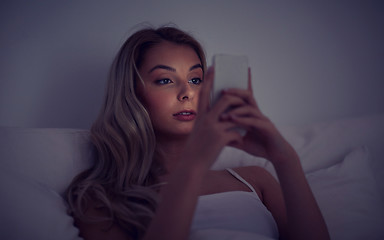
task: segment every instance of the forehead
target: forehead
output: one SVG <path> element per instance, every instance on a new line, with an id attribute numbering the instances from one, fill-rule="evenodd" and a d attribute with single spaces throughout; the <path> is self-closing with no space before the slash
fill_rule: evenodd
<path id="1" fill-rule="evenodd" d="M 194 65 L 198 63 L 201 63 L 199 58 L 197 54 L 193 48 L 187 45 L 177 44 L 165 41 L 158 44 L 147 51 L 144 57 L 144 61 L 142 67 L 145 68 L 150 68 L 156 65 L 161 64 L 172 66 L 177 64 L 184 63 Z"/>

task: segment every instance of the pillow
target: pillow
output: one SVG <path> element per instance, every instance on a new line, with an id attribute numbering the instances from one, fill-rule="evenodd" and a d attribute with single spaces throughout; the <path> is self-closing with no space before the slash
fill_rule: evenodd
<path id="1" fill-rule="evenodd" d="M 319 170 L 309 174 L 307 174 L 307 178 L 327 224 L 331 235 L 331 239 L 351 240 L 356 239 L 384 239 L 384 205 L 378 190 L 374 176 L 371 167 L 370 169 L 369 153 L 366 147 L 358 147 L 349 153 L 342 162 L 328 168 Z"/>
<path id="2" fill-rule="evenodd" d="M 66 214 L 66 204 L 62 197 L 57 193 L 29 178 L 5 168 L 0 168 L 0 189 L 1 193 L 0 208 L 1 215 L 0 230 L 0 239 L 45 240 L 81 240 L 78 236 L 78 230 L 73 224 L 73 218 Z"/>
<path id="3" fill-rule="evenodd" d="M 211 168 L 213 170 L 221 170 L 227 168 L 233 168 L 243 166 L 248 166 L 252 165 L 264 167 L 270 162 L 262 158 L 256 157 L 245 152 L 241 150 L 231 147 L 225 147 L 221 152 L 217 159 L 214 163 Z"/>
<path id="4" fill-rule="evenodd" d="M 378 179 L 382 179 L 381 172 L 384 171 L 384 163 L 380 160 L 384 154 L 384 150 L 382 142 L 384 135 L 384 113 L 377 115 L 366 116 L 342 119 L 325 122 L 320 122 L 308 125 L 296 126 L 277 126 L 283 135 L 287 140 L 294 147 L 302 161 L 303 168 L 306 173 L 329 167 L 337 163 L 347 154 L 357 146 L 368 146 L 370 153 L 370 158 L 373 165 L 375 165 L 375 174 L 380 168 L 380 175 Z"/>
<path id="5" fill-rule="evenodd" d="M 10 169 L 14 172 L 32 179 L 37 182 L 42 183 L 59 193 L 62 194 L 75 176 L 81 171 L 89 167 L 93 159 L 93 149 L 89 139 L 89 131 L 85 130 L 71 129 L 37 128 L 0 128 L 0 168 L 5 168 Z"/>

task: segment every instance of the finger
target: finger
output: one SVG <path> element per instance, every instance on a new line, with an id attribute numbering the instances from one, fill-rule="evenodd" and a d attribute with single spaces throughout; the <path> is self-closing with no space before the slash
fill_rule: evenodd
<path id="1" fill-rule="evenodd" d="M 242 150 L 244 150 L 243 145 L 243 139 L 242 137 L 240 138 L 230 142 L 228 145 L 228 146 Z"/>
<path id="2" fill-rule="evenodd" d="M 224 132 L 229 132 L 233 130 L 235 128 L 239 127 L 238 124 L 232 121 L 223 121 L 218 123 L 219 125 L 220 130 L 222 130 Z"/>
<path id="3" fill-rule="evenodd" d="M 227 145 L 230 146 L 241 146 L 242 144 L 243 138 L 241 134 L 239 134 L 239 132 L 233 130 L 228 133 L 228 138 Z"/>
<path id="4" fill-rule="evenodd" d="M 238 89 L 228 89 L 224 91 L 223 90 L 223 94 L 227 94 L 234 95 L 240 97 L 244 99 L 244 101 L 253 106 L 262 114 L 262 113 L 253 95 L 253 93 L 250 89 L 246 90 Z"/>
<path id="5" fill-rule="evenodd" d="M 205 112 L 208 111 L 210 103 L 210 96 L 212 85 L 213 85 L 214 71 L 213 67 L 209 67 L 204 77 L 204 83 L 203 87 L 200 92 L 199 99 L 198 110 L 201 111 Z"/>
<path id="6" fill-rule="evenodd" d="M 221 119 L 224 120 L 231 118 L 229 117 L 232 116 L 236 116 L 241 117 L 243 116 L 259 118 L 265 120 L 269 119 L 265 116 L 253 106 L 249 105 L 245 105 L 235 108 L 231 109 L 227 112 L 226 113 L 221 115 Z"/>
<path id="7" fill-rule="evenodd" d="M 217 136 L 217 141 L 219 141 L 226 145 L 230 142 L 231 142 L 242 137 L 238 132 L 233 129 L 237 129 L 239 126 L 235 123 L 230 121 L 226 121 L 224 122 L 217 122 L 217 124 L 215 126 L 216 129 L 214 130 L 216 131 L 220 134 L 218 135 Z"/>
<path id="8" fill-rule="evenodd" d="M 229 115 L 229 119 L 226 121 L 230 121 L 232 122 L 238 126 L 247 130 L 255 129 L 259 129 L 259 130 L 263 129 L 265 130 L 266 128 L 267 130 L 270 125 L 269 121 L 267 121 L 264 119 L 257 118 L 251 117 L 242 117 L 234 115 Z"/>
<path id="9" fill-rule="evenodd" d="M 228 111 L 229 109 L 238 107 L 246 104 L 242 98 L 232 95 L 224 95 L 220 97 L 211 110 L 212 114 L 216 115 L 218 119 L 223 113 L 224 113 Z"/>
<path id="10" fill-rule="evenodd" d="M 242 99 L 249 104 L 253 105 L 257 105 L 255 100 L 253 96 L 253 92 L 248 89 L 246 90 L 242 89 L 230 88 L 232 89 L 228 89 L 224 91 L 223 90 L 223 94 L 228 94 L 236 96 L 242 98 Z"/>
<path id="11" fill-rule="evenodd" d="M 239 126 L 238 125 L 232 122 L 221 122 L 221 127 L 220 125 L 221 131 L 221 133 L 219 139 L 218 137 L 218 141 L 222 141 L 223 143 L 227 145 L 231 142 L 235 142 L 234 141 L 238 142 L 243 136 L 237 131 L 235 130 L 239 128 Z"/>

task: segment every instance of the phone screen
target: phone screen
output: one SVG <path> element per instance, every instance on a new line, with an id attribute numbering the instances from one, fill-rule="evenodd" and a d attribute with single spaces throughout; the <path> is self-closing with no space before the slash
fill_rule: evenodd
<path id="1" fill-rule="evenodd" d="M 214 79 L 212 97 L 212 103 L 216 102 L 219 97 L 222 90 L 225 89 L 232 88 L 247 89 L 248 83 L 248 60 L 246 56 L 238 56 L 222 54 L 218 54 L 213 57 L 214 71 Z"/>

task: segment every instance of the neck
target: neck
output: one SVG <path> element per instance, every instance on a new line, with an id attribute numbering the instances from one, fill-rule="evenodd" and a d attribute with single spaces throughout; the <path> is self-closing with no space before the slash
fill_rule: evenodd
<path id="1" fill-rule="evenodd" d="M 173 137 L 167 136 L 165 137 L 157 136 L 157 149 L 158 155 L 157 157 L 158 159 L 164 167 L 167 173 L 167 174 L 172 173 L 182 158 L 183 156 L 182 157 L 183 150 L 187 140 L 188 136 L 177 137 Z"/>

